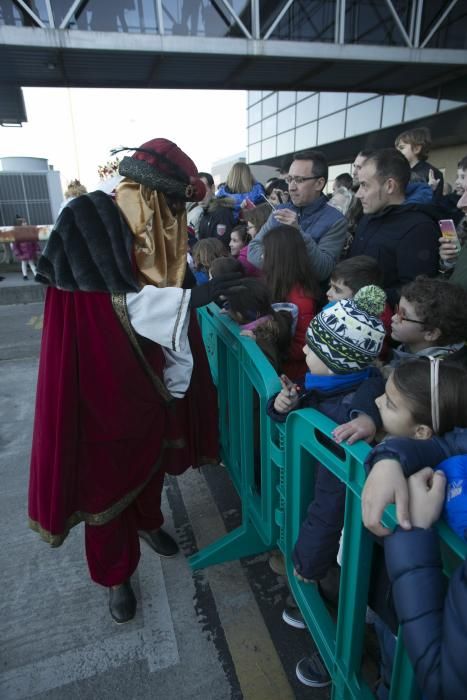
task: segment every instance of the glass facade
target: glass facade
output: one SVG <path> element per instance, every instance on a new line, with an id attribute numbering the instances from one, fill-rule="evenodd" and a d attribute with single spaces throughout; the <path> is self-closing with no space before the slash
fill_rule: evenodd
<path id="1" fill-rule="evenodd" d="M 248 94 L 248 161 L 253 163 L 257 160 L 282 156 L 302 149 L 315 147 L 406 122 L 460 106 L 465 106 L 465 103 L 448 100 L 440 100 L 417 96 L 392 95 L 384 96 L 367 93 L 331 93 L 281 92 L 275 93 L 255 91 Z M 270 115 L 271 105 L 275 105 L 276 113 Z M 264 106 L 266 102 L 268 115 L 265 119 Z"/>
<path id="2" fill-rule="evenodd" d="M 245 37 L 244 32 L 237 18 L 250 34 L 254 34 L 250 0 L 229 0 L 229 6 L 217 0 L 160 0 L 160 4 L 155 0 L 86 0 L 69 19 L 67 28 L 94 31 L 140 33 L 144 34 L 161 33 L 166 35 L 210 37 Z M 259 3 L 259 29 L 261 38 L 268 32 L 272 39 L 329 42 L 335 42 L 336 0 L 309 0 L 292 3 L 278 23 L 277 18 L 284 5 L 284 0 L 267 0 Z M 346 0 L 344 32 L 345 43 L 373 45 L 405 46 L 405 39 L 387 3 L 382 0 Z M 432 48 L 465 48 L 467 31 L 467 2 L 458 2 L 444 19 L 439 30 L 434 33 L 427 45 Z M 52 27 L 48 5 L 53 15 L 53 24 L 57 29 L 68 16 L 73 0 L 35 0 L 26 3 L 45 27 Z M 16 26 L 38 26 L 24 7 L 10 0 L 1 0 L 0 5 L 0 24 Z M 421 21 L 421 36 L 427 36 L 446 8 L 446 0 L 432 0 L 424 3 Z M 413 22 L 413 0 L 398 0 L 394 3 L 400 21 L 409 35 Z"/>

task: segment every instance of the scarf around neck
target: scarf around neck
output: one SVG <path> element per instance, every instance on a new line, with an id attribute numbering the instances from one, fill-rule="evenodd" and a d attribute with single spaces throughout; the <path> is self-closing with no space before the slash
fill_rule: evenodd
<path id="1" fill-rule="evenodd" d="M 307 372 L 305 376 L 305 390 L 319 390 L 325 392 L 331 392 L 340 389 L 344 389 L 349 386 L 360 382 L 369 377 L 370 369 L 368 368 L 363 370 L 344 375 L 317 375 Z"/>

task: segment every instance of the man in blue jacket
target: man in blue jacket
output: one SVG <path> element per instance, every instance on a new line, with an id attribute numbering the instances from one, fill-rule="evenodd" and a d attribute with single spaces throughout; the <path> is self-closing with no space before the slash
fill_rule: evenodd
<path id="1" fill-rule="evenodd" d="M 289 186 L 290 203 L 279 205 L 249 245 L 248 252 L 248 260 L 258 268 L 262 268 L 263 245 L 262 241 L 266 233 L 273 228 L 285 224 L 297 227 L 304 238 L 309 258 L 319 280 L 327 280 L 338 261 L 346 239 L 347 231 L 347 222 L 344 216 L 336 209 L 330 206 L 322 192 L 328 179 L 328 165 L 325 157 L 320 151 L 310 150 L 295 154 L 288 173 L 285 178 Z"/>

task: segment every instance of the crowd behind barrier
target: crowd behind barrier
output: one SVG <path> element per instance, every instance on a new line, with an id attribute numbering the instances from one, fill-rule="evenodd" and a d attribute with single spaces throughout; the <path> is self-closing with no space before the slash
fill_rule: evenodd
<path id="1" fill-rule="evenodd" d="M 212 373 L 219 394 L 222 459 L 241 498 L 242 526 L 190 557 L 190 564 L 196 569 L 260 553 L 278 547 L 285 556 L 288 583 L 308 628 L 332 678 L 332 700 L 358 700 L 375 697 L 361 671 L 365 647 L 365 624 L 374 538 L 362 524 L 361 495 L 366 476 L 364 461 L 371 450 L 362 440 L 353 445 L 336 445 L 331 435 L 336 424 L 312 408 L 292 412 L 284 424 L 273 423 L 264 411 L 268 399 L 280 389 L 279 378 L 254 342 L 239 335 L 238 327 L 213 304 L 199 311 L 199 319 Z M 346 505 L 341 558 L 340 591 L 337 618 L 332 616 L 315 586 L 302 583 L 293 575 L 292 553 L 313 489 L 315 462 L 323 464 L 346 485 Z M 421 696 L 399 632 L 389 698 L 396 700 L 417 700 Z M 446 576 L 450 575 L 467 553 L 467 544 L 441 521 L 437 525 L 442 545 Z M 391 529 L 396 526 L 395 509 L 390 505 L 384 515 L 383 524 Z M 259 446 L 253 443 L 259 420 Z M 256 464 L 260 464 L 260 480 Z"/>

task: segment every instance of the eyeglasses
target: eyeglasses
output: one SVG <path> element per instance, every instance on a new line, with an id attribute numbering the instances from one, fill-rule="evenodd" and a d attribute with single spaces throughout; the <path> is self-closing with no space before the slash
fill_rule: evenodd
<path id="1" fill-rule="evenodd" d="M 425 322 L 423 321 L 418 320 L 409 318 L 405 316 L 405 312 L 404 311 L 400 309 L 399 304 L 396 304 L 394 308 L 394 315 L 397 316 L 398 320 L 401 321 L 405 321 L 422 325 L 425 325 Z"/>
<path id="2" fill-rule="evenodd" d="M 284 178 L 287 184 L 289 185 L 294 182 L 294 183 L 298 185 L 303 183 L 304 182 L 310 180 L 319 179 L 323 176 L 307 176 L 309 177 L 301 176 L 291 176 L 289 175 Z"/>

